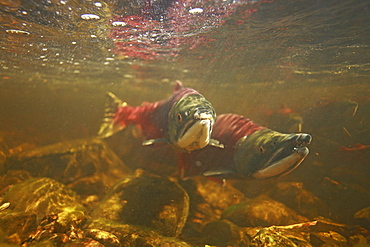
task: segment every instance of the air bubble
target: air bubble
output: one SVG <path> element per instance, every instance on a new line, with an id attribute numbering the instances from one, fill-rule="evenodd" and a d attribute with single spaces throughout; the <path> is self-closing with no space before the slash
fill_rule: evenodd
<path id="1" fill-rule="evenodd" d="M 114 23 L 113 21 L 111 25 L 115 27 L 121 27 L 119 26 L 123 27 L 127 25 L 127 23 L 120 21 L 115 21 Z"/>
<path id="2" fill-rule="evenodd" d="M 194 8 L 192 9 L 191 10 L 190 8 L 189 13 L 194 14 L 198 14 L 203 12 L 203 9 L 201 8 Z"/>
<path id="3" fill-rule="evenodd" d="M 82 19 L 87 20 L 99 20 L 100 18 L 100 16 L 93 14 L 82 14 L 81 17 Z"/>
<path id="4" fill-rule="evenodd" d="M 6 33 L 11 34 L 21 35 L 26 36 L 30 35 L 30 33 L 26 31 L 13 29 L 10 29 L 6 30 Z"/>

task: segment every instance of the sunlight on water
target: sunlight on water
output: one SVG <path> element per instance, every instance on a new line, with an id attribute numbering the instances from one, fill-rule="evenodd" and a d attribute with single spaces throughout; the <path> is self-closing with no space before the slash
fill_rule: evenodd
<path id="1" fill-rule="evenodd" d="M 78 1 L 66 0 L 40 1 L 0 0 L 0 68 L 1 72 L 0 109 L 0 242 L 26 246 L 43 241 L 61 246 L 63 241 L 72 245 L 80 241 L 103 244 L 107 246 L 139 246 L 143 243 L 173 246 L 269 246 L 266 239 L 271 239 L 283 246 L 369 246 L 370 166 L 370 116 L 370 5 L 368 1 L 357 0 L 343 1 L 339 0 L 319 1 L 248 0 L 226 1 L 211 0 L 173 1 L 169 0 L 149 1 Z M 142 147 L 143 133 L 133 125 L 103 141 L 96 138 L 105 110 L 106 92 L 111 92 L 131 106 L 138 106 L 145 102 L 155 102 L 171 96 L 177 80 L 201 93 L 213 106 L 218 116 L 227 113 L 240 114 L 267 128 L 284 133 L 303 132 L 312 135 L 309 154 L 299 167 L 286 176 L 266 180 L 244 179 L 229 179 L 225 186 L 200 176 L 182 182 L 179 175 L 177 154 L 166 146 Z M 47 195 L 44 199 L 49 208 L 36 209 L 37 215 L 15 204 L 14 194 L 24 190 L 28 192 L 20 199 L 27 204 L 39 197 L 38 191 Z M 11 186 L 30 177 L 49 177 L 53 179 L 29 180 L 24 189 L 20 186 L 7 192 Z M 215 164 L 226 157 L 219 151 L 211 153 Z M 56 205 L 59 196 L 64 196 L 71 207 Z M 54 218 L 54 208 L 62 210 L 58 219 Z M 262 153 L 268 148 L 260 146 L 255 149 Z M 168 180 L 152 174 L 171 176 Z M 139 236 L 137 241 L 125 236 Z M 248 211 L 254 208 L 261 216 Z M 203 165 L 198 161 L 194 170 Z M 138 168 L 134 176 L 129 172 Z M 149 201 L 152 208 L 144 208 Z M 20 230 L 17 224 L 27 226 Z M 111 187 L 118 180 L 120 184 Z M 146 228 L 156 229 L 150 232 Z"/>

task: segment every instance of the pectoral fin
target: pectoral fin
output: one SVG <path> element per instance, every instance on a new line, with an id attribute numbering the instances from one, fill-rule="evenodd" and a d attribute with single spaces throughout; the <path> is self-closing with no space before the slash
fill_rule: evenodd
<path id="1" fill-rule="evenodd" d="M 159 138 L 157 139 L 151 139 L 143 141 L 142 144 L 144 146 L 148 146 L 158 144 L 165 144 L 169 143 L 169 140 L 164 138 Z"/>
<path id="2" fill-rule="evenodd" d="M 224 145 L 217 140 L 213 139 L 210 139 L 209 144 L 208 145 L 220 148 L 224 148 Z"/>
<path id="3" fill-rule="evenodd" d="M 230 169 L 211 169 L 213 170 L 209 170 L 203 173 L 204 176 L 208 177 L 212 176 L 213 177 L 221 176 L 224 177 L 228 177 L 226 176 L 235 174 L 235 171 L 234 171 Z"/>

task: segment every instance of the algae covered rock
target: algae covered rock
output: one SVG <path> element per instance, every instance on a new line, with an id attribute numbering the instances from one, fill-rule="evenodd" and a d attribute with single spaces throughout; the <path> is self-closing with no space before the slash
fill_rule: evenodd
<path id="1" fill-rule="evenodd" d="M 216 212 L 220 213 L 232 205 L 243 202 L 247 199 L 244 194 L 234 187 L 227 183 L 223 184 L 216 182 L 210 180 L 204 177 L 198 177 L 193 179 L 196 181 L 196 187 L 197 191 L 204 199 L 204 200 L 208 202 Z"/>
<path id="2" fill-rule="evenodd" d="M 12 186 L 3 196 L 2 200 L 3 204 L 0 214 L 0 227 L 4 234 L 7 242 L 25 246 L 43 241 L 50 242 L 58 246 L 66 241 L 71 237 L 81 237 L 82 234 L 80 229 L 88 217 L 87 211 L 84 206 L 80 203 L 78 195 L 66 186 L 50 178 L 31 178 Z"/>
<path id="3" fill-rule="evenodd" d="M 250 247 L 305 247 L 310 247 L 314 246 L 309 242 L 309 235 L 304 228 L 311 225 L 313 223 L 307 222 L 307 223 L 291 225 L 289 226 L 277 226 L 265 227 L 258 231 L 256 235 L 252 238 L 251 242 Z"/>
<path id="4" fill-rule="evenodd" d="M 247 235 L 243 232 L 241 228 L 230 222 L 226 220 L 215 220 L 217 221 L 212 221 L 205 225 L 202 231 L 202 240 L 205 244 L 215 246 L 248 246 L 250 241 Z"/>
<path id="5" fill-rule="evenodd" d="M 99 218 L 93 220 L 85 231 L 87 237 L 91 238 L 101 243 L 105 246 L 114 247 L 126 246 L 127 247 L 139 247 L 143 246 L 148 247 L 155 247 L 159 246 L 168 247 L 190 247 L 187 243 L 183 242 L 180 240 L 170 237 L 165 237 L 161 235 L 156 231 L 152 229 L 142 226 L 138 226 L 126 224 L 119 223 L 109 220 Z"/>
<path id="6" fill-rule="evenodd" d="M 244 227 L 266 226 L 277 225 L 284 225 L 298 223 L 304 221 L 308 221 L 308 219 L 302 216 L 297 215 L 295 211 L 287 207 L 283 204 L 274 200 L 273 200 L 266 196 L 262 196 L 249 200 L 247 202 L 234 205 L 228 208 L 223 214 L 223 218 L 228 220 L 234 223 L 239 226 Z"/>
<path id="7" fill-rule="evenodd" d="M 187 218 L 189 207 L 189 199 L 187 193 L 176 183 L 165 177 L 144 173 L 142 170 L 138 170 L 134 176 L 126 177 L 115 184 L 106 196 L 93 211 L 92 216 L 93 220 L 103 219 L 112 221 L 121 224 L 125 224 L 148 227 L 157 231 L 163 236 L 174 237 L 180 234 Z"/>
<path id="8" fill-rule="evenodd" d="M 104 141 L 98 138 L 89 138 L 87 139 L 80 139 L 55 143 L 55 144 L 44 146 L 19 152 L 7 157 L 4 166 L 7 172 L 14 170 L 25 170 L 35 177 L 47 177 L 52 178 L 64 184 L 68 185 L 81 195 L 90 195 L 94 194 L 100 196 L 104 195 L 107 191 L 117 180 L 131 172 L 108 146 Z"/>
<path id="9" fill-rule="evenodd" d="M 302 182 L 280 182 L 275 185 L 272 190 L 268 192 L 269 197 L 280 202 L 282 202 L 287 206 L 296 210 L 298 214 L 305 216 L 311 219 L 320 216 L 325 216 L 330 215 L 329 210 L 325 203 L 316 196 L 311 192 L 307 190 Z"/>
<path id="10" fill-rule="evenodd" d="M 3 196 L 3 201 L 10 203 L 9 209 L 18 212 L 22 212 L 36 215 L 37 223 L 40 223 L 42 219 L 50 215 L 56 215 L 58 223 L 67 228 L 73 223 L 78 225 L 84 222 L 87 218 L 86 210 L 82 204 L 79 201 L 77 194 L 62 184 L 50 178 L 32 178 L 11 187 L 7 193 Z"/>

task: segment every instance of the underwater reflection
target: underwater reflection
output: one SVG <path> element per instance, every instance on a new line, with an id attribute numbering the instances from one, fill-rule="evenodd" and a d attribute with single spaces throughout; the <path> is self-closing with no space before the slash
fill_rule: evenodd
<path id="1" fill-rule="evenodd" d="M 115 46 L 113 50 L 115 54 L 130 57 L 135 57 L 147 60 L 159 59 L 168 56 L 177 56 L 182 46 L 186 46 L 192 49 L 205 45 L 212 40 L 203 35 L 212 29 L 223 24 L 236 10 L 238 6 L 248 4 L 255 6 L 258 2 L 254 0 L 241 0 L 235 1 L 209 0 L 175 1 L 164 0 L 160 1 L 151 1 L 123 3 L 117 6 L 122 8 L 118 13 L 122 13 L 114 16 L 110 22 L 113 27 L 110 34 Z M 253 13 L 257 9 L 252 9 L 244 12 L 243 19 Z"/>

